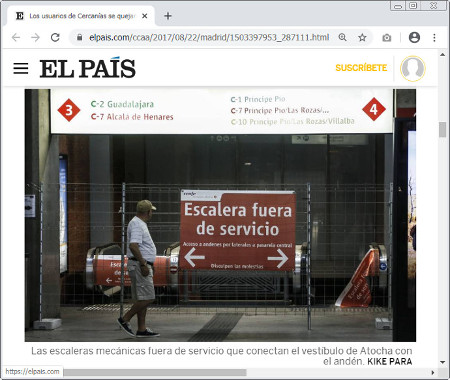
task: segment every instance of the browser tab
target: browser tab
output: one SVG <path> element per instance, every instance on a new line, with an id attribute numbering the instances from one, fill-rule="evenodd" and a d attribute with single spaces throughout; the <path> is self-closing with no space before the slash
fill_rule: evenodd
<path id="1" fill-rule="evenodd" d="M 45 24 L 54 25 L 80 25 L 88 23 L 95 25 L 106 25 L 110 24 L 119 25 L 125 25 L 128 23 L 139 24 L 142 22 L 154 21 L 155 14 L 153 6 L 138 6 L 134 7 L 112 6 L 93 6 L 88 10 L 84 7 L 78 6 L 58 5 L 46 10 L 40 6 L 32 5 L 28 5 L 25 12 L 23 6 L 10 5 L 8 8 L 7 16 L 9 21 L 13 21 L 17 22 L 21 21 L 29 23 L 33 25 Z M 142 17 L 143 14 L 147 17 Z"/>

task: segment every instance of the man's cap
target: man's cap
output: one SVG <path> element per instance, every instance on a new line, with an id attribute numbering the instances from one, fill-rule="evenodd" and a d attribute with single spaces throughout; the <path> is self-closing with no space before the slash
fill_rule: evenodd
<path id="1" fill-rule="evenodd" d="M 139 213 L 145 213 L 151 210 L 156 210 L 156 207 L 148 200 L 142 200 L 137 203 L 136 211 Z"/>

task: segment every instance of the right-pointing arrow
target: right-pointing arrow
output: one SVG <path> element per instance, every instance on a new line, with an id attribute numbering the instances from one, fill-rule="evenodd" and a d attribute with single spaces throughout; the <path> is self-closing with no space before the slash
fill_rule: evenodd
<path id="1" fill-rule="evenodd" d="M 285 264 L 288 259 L 288 258 L 281 249 L 278 249 L 277 251 L 280 255 L 281 256 L 273 257 L 268 257 L 267 259 L 272 261 L 279 260 L 280 260 L 280 263 L 276 266 L 279 268 L 283 265 Z"/>

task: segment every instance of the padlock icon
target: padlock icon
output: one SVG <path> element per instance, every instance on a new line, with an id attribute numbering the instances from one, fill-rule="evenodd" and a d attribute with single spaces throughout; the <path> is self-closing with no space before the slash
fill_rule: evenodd
<path id="1" fill-rule="evenodd" d="M 77 34 L 77 41 L 82 41 L 82 34 Z"/>

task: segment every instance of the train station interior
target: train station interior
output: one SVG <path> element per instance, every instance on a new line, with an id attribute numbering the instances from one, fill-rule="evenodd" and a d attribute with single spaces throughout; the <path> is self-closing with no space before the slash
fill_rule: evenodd
<path id="1" fill-rule="evenodd" d="M 25 218 L 26 308 L 25 328 L 27 341 L 120 341 L 124 339 L 114 322 L 118 315 L 130 306 L 130 292 L 116 283 L 100 282 L 97 262 L 103 254 L 120 258 L 124 245 L 124 229 L 135 213 L 135 203 L 148 198 L 157 208 L 148 227 L 159 253 L 154 281 L 158 299 L 149 309 L 149 318 L 162 333 L 158 341 L 404 341 L 415 340 L 415 287 L 415 241 L 413 256 L 400 258 L 395 248 L 400 235 L 411 246 L 410 226 L 399 232 L 393 224 L 397 216 L 395 188 L 397 167 L 395 131 L 415 127 L 415 90 L 392 90 L 394 99 L 393 134 L 261 135 L 60 135 L 50 134 L 50 90 L 26 90 L 25 167 L 25 195 L 35 199 L 35 216 Z M 296 195 L 295 250 L 295 271 L 225 271 L 180 269 L 177 265 L 180 248 L 180 192 L 184 189 L 247 191 L 293 191 Z M 335 304 L 367 254 L 376 250 L 376 268 L 366 278 L 370 293 L 370 305 L 343 308 Z M 42 317 L 62 319 L 61 327 L 51 331 L 33 330 L 33 322 Z M 413 324 L 413 331 L 403 331 L 404 319 Z M 62 167 L 65 183 L 60 183 Z M 61 202 L 61 188 L 65 198 Z"/>

